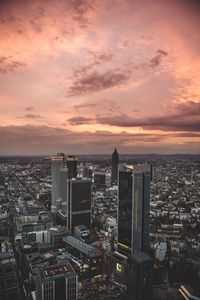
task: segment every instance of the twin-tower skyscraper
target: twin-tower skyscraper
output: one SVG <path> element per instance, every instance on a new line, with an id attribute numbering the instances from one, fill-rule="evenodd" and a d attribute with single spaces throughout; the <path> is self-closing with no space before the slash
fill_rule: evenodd
<path id="1" fill-rule="evenodd" d="M 77 157 L 70 155 L 67 159 L 65 168 L 65 156 L 63 153 L 59 153 L 56 155 L 52 156 L 52 193 L 51 212 L 62 225 L 66 225 L 70 232 L 73 233 L 75 226 L 80 225 L 84 225 L 90 230 L 91 212 L 91 180 L 87 178 L 77 178 Z"/>

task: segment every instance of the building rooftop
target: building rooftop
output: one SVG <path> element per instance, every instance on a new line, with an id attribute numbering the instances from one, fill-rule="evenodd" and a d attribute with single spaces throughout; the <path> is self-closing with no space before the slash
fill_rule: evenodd
<path id="1" fill-rule="evenodd" d="M 52 156 L 52 161 L 63 161 L 64 159 L 64 157 L 62 156 Z"/>
<path id="2" fill-rule="evenodd" d="M 66 261 L 60 262 L 59 263 L 49 266 L 38 266 L 38 270 L 40 278 L 44 280 L 49 279 L 53 277 L 54 277 L 62 275 L 76 275 L 75 271 L 74 270 L 69 262 L 70 261 L 64 260 Z"/>
<path id="3" fill-rule="evenodd" d="M 53 251 L 50 251 L 46 252 L 42 254 L 39 255 L 41 256 L 43 260 L 48 260 L 56 257 L 55 253 Z"/>
<path id="4" fill-rule="evenodd" d="M 48 278 L 46 277 L 48 277 L 57 275 L 62 274 L 69 272 L 71 272 L 71 267 L 70 269 L 69 265 L 55 265 L 57 266 L 53 266 L 46 268 L 44 268 L 43 273 L 44 277 Z"/>
<path id="5" fill-rule="evenodd" d="M 77 161 L 77 157 L 74 155 L 70 155 L 67 157 L 67 161 Z"/>
<path id="6" fill-rule="evenodd" d="M 63 238 L 63 242 L 64 242 L 77 249 L 81 252 L 85 253 L 87 256 L 91 257 L 95 257 L 100 255 L 100 253 L 97 249 L 90 245 L 80 240 L 79 239 L 69 235 Z"/>
<path id="7" fill-rule="evenodd" d="M 128 165 L 124 163 L 120 163 L 118 166 L 118 170 L 122 172 L 132 172 L 134 167 L 133 165 Z"/>
<path id="8" fill-rule="evenodd" d="M 82 177 L 78 177 L 74 178 L 71 178 L 70 181 L 71 182 L 79 184 L 80 183 L 87 183 L 85 182 L 89 183 L 87 182 L 91 183 L 91 179 L 90 178 Z"/>
<path id="9" fill-rule="evenodd" d="M 142 165 L 138 164 L 130 165 L 124 163 L 120 163 L 118 166 L 119 171 L 124 172 L 132 172 L 134 171 L 136 173 L 146 172 L 151 170 L 151 165 L 149 164 L 140 164 Z"/>
<path id="10" fill-rule="evenodd" d="M 78 225 L 73 228 L 75 229 L 84 230 L 88 230 L 88 228 L 84 225 Z"/>
<path id="11" fill-rule="evenodd" d="M 62 233 L 67 233 L 68 231 L 66 227 L 64 226 L 63 226 L 57 225 L 59 226 L 54 226 L 49 229 L 50 232 L 53 233 L 51 232 Z"/>

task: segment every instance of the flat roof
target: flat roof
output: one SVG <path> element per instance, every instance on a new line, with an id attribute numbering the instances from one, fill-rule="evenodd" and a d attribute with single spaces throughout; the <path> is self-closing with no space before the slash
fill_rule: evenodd
<path id="1" fill-rule="evenodd" d="M 46 279 L 60 275 L 69 274 L 71 274 L 70 273 L 75 275 L 76 274 L 70 263 L 66 260 L 67 261 L 57 263 L 57 264 L 49 266 L 39 266 L 38 268 L 40 272 L 40 275 L 45 279 Z"/>
<path id="2" fill-rule="evenodd" d="M 62 266 L 53 266 L 48 268 L 44 268 L 43 273 L 43 274 L 45 278 L 56 275 L 61 274 L 68 273 L 66 272 L 71 272 L 71 269 L 66 265 Z"/>
<path id="3" fill-rule="evenodd" d="M 52 156 L 52 161 L 63 161 L 64 159 L 64 157 L 60 156 Z"/>
<path id="4" fill-rule="evenodd" d="M 73 228 L 75 229 L 84 230 L 89 230 L 86 226 L 81 224 L 82 225 L 77 225 Z"/>
<path id="5" fill-rule="evenodd" d="M 79 239 L 69 235 L 70 236 L 63 237 L 63 241 L 70 245 L 71 246 L 79 250 L 79 251 L 84 253 L 90 257 L 95 257 L 100 255 L 100 252 L 94 247 L 80 240 Z"/>
<path id="6" fill-rule="evenodd" d="M 137 164 L 129 165 L 125 163 L 120 163 L 118 166 L 119 171 L 124 172 L 132 172 L 137 173 L 146 172 L 150 172 L 151 169 L 151 165 L 146 163 L 142 164 Z"/>
<path id="7" fill-rule="evenodd" d="M 43 253 L 40 255 L 43 259 L 47 260 L 51 258 L 56 257 L 55 253 L 51 251 Z"/>

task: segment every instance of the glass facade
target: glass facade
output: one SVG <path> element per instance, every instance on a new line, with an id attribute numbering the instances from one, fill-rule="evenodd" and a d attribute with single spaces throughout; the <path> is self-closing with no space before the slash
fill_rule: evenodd
<path id="1" fill-rule="evenodd" d="M 91 209 L 91 182 L 87 181 L 86 182 L 79 180 L 81 181 L 76 180 L 78 181 L 72 181 L 72 210 L 73 212 L 78 211 L 88 210 Z"/>
<path id="2" fill-rule="evenodd" d="M 95 185 L 100 186 L 105 186 L 106 184 L 106 174 L 102 173 L 95 173 L 94 176 L 94 181 Z"/>
<path id="3" fill-rule="evenodd" d="M 68 175 L 70 179 L 72 178 L 76 178 L 77 176 L 77 158 L 74 156 L 69 156 L 67 159 L 67 161 Z"/>
<path id="4" fill-rule="evenodd" d="M 130 252 L 131 247 L 131 243 L 132 237 L 131 239 L 132 232 L 131 227 L 132 229 L 132 170 L 128 170 L 119 171 L 119 190 L 118 194 L 119 198 L 118 205 L 118 246 L 121 248 Z"/>
<path id="5" fill-rule="evenodd" d="M 66 300 L 66 279 L 63 275 L 62 277 L 56 278 L 55 281 L 55 300 Z"/>
<path id="6" fill-rule="evenodd" d="M 48 282 L 46 283 L 45 283 L 43 287 L 44 291 L 44 300 L 54 300 L 54 282 Z"/>
<path id="7" fill-rule="evenodd" d="M 146 164 L 142 165 L 132 166 L 128 166 L 124 164 L 119 164 L 118 193 L 118 250 L 127 253 L 133 253 L 135 250 L 140 251 L 145 251 L 147 254 L 149 250 L 149 217 L 150 195 L 151 166 Z"/>
<path id="8" fill-rule="evenodd" d="M 142 242 L 143 240 L 142 250 L 147 253 L 149 252 L 149 219 L 150 201 L 150 184 L 152 177 L 152 168 L 150 165 L 150 169 L 148 168 L 146 168 L 146 169 L 143 176 L 143 209 L 142 213 L 143 217 L 143 223 Z"/>
<path id="9" fill-rule="evenodd" d="M 51 209 L 52 213 L 55 213 L 57 211 L 56 204 L 56 200 L 58 200 L 61 196 L 61 174 L 60 170 L 64 167 L 64 156 L 58 154 L 57 156 L 53 156 L 52 159 L 52 171 L 52 200 Z"/>
<path id="10" fill-rule="evenodd" d="M 74 180 L 72 179 L 69 183 L 69 191 L 70 195 L 68 203 L 68 228 L 72 234 L 75 226 L 80 225 L 85 225 L 89 230 L 90 228 L 91 216 L 91 196 L 92 198 L 91 189 L 91 180 L 78 179 Z"/>
<path id="11" fill-rule="evenodd" d="M 134 172 L 133 177 L 133 200 L 134 198 L 133 205 L 133 232 L 132 247 L 136 250 L 141 250 L 142 246 L 142 231 L 143 223 L 142 216 L 143 196 L 143 173 L 139 171 L 138 172 Z"/>

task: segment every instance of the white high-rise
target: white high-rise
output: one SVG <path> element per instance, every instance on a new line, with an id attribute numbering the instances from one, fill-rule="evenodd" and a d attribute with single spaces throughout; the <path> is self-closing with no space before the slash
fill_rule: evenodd
<path id="1" fill-rule="evenodd" d="M 52 194 L 51 211 L 52 213 L 56 213 L 58 210 L 59 204 L 61 201 L 61 169 L 65 168 L 64 167 L 64 155 L 63 153 L 59 153 L 56 155 L 52 156 Z"/>
<path id="2" fill-rule="evenodd" d="M 66 168 L 64 168 L 60 170 L 61 174 L 61 201 L 62 201 L 61 203 L 61 207 L 62 213 L 65 218 L 67 217 L 68 207 L 68 169 Z"/>

